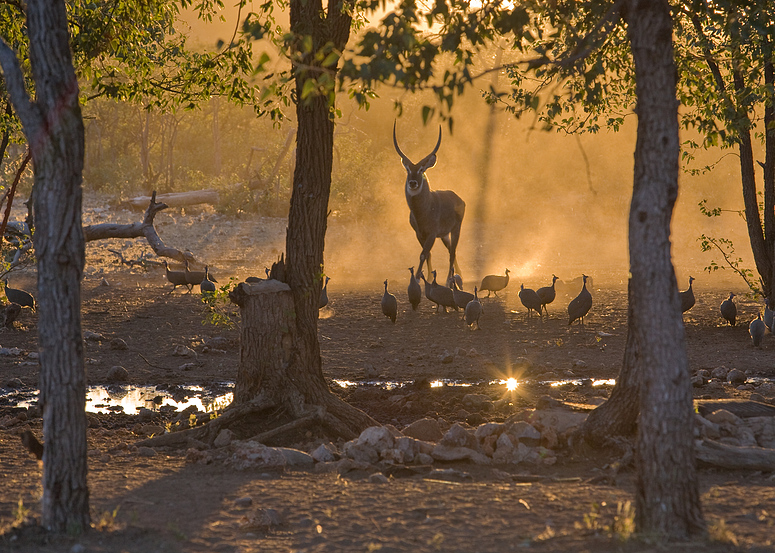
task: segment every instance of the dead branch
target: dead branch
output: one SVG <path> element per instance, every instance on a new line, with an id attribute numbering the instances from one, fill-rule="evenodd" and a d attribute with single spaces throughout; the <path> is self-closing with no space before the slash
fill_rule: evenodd
<path id="1" fill-rule="evenodd" d="M 185 192 L 161 194 L 157 199 L 171 207 L 180 207 L 205 203 L 214 205 L 219 203 L 219 195 L 217 190 L 213 189 L 207 189 Z M 151 198 L 147 196 L 139 196 L 121 202 L 120 206 L 138 210 L 145 206 Z"/>
<path id="2" fill-rule="evenodd" d="M 727 469 L 742 469 L 762 471 L 775 471 L 775 449 L 755 447 L 739 447 L 725 444 L 711 440 L 705 440 L 695 444 L 695 453 L 698 460 L 711 465 Z"/>
<path id="3" fill-rule="evenodd" d="M 127 224 L 118 224 L 108 223 L 89 225 L 83 228 L 85 242 L 111 238 L 134 238 L 145 237 L 157 256 L 170 258 L 184 263 L 187 259 L 190 263 L 195 263 L 197 259 L 189 252 L 183 252 L 177 249 L 166 246 L 158 235 L 154 226 L 154 218 L 158 212 L 169 207 L 165 202 L 156 202 L 156 190 L 151 197 L 142 222 Z"/>

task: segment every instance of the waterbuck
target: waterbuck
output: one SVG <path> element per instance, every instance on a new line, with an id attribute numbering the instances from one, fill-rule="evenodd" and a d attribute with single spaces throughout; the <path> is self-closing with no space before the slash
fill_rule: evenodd
<path id="1" fill-rule="evenodd" d="M 440 126 L 438 141 L 432 152 L 415 165 L 400 149 L 396 137 L 396 125 L 394 121 L 393 136 L 394 146 L 401 159 L 407 174 L 405 185 L 405 195 L 410 211 L 410 223 L 422 248 L 417 274 L 422 274 L 423 263 L 427 262 L 428 274 L 432 272 L 430 254 L 436 238 L 440 238 L 448 250 L 450 257 L 448 279 L 459 271 L 456 259 L 456 249 L 459 240 L 461 226 L 465 211 L 465 202 L 454 191 L 444 190 L 431 190 L 425 172 L 436 164 L 436 153 L 440 146 L 442 134 Z"/>

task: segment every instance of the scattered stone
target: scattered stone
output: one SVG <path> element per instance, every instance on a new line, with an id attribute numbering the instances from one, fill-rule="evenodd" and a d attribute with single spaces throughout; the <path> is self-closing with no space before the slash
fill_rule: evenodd
<path id="1" fill-rule="evenodd" d="M 276 448 L 269 447 L 254 441 L 244 441 L 239 444 L 232 455 L 226 462 L 238 470 L 243 470 L 256 468 L 263 469 L 270 469 L 283 468 L 289 463 L 283 453 Z"/>
<path id="2" fill-rule="evenodd" d="M 234 501 L 234 503 L 235 507 L 242 508 L 246 508 L 252 506 L 253 502 L 253 498 L 249 496 L 245 496 Z"/>
<path id="3" fill-rule="evenodd" d="M 128 348 L 126 341 L 121 338 L 116 337 L 116 338 L 111 339 L 110 344 L 110 348 L 113 350 L 127 350 Z"/>
<path id="4" fill-rule="evenodd" d="M 192 357 L 196 357 L 196 352 L 192 349 L 186 346 L 182 345 L 177 345 L 174 349 L 172 355 L 175 356 L 190 358 Z"/>
<path id="5" fill-rule="evenodd" d="M 470 357 L 476 357 L 480 354 L 478 352 L 475 348 L 471 348 L 470 350 L 469 348 L 468 355 Z"/>
<path id="6" fill-rule="evenodd" d="M 728 372 L 727 377 L 727 381 L 734 385 L 740 385 L 745 383 L 747 379 L 746 375 L 741 371 L 737 369 L 733 369 Z"/>
<path id="7" fill-rule="evenodd" d="M 222 429 L 217 436 L 213 442 L 213 448 L 220 448 L 228 446 L 232 441 L 234 437 L 234 433 L 229 429 Z"/>
<path id="8" fill-rule="evenodd" d="M 454 355 L 457 357 L 463 357 L 467 356 L 468 351 L 463 348 L 459 347 L 457 347 L 456 349 L 455 347 Z"/>
<path id="9" fill-rule="evenodd" d="M 205 340 L 205 345 L 213 349 L 227 350 L 231 343 L 229 339 L 225 337 L 221 336 L 215 336 Z"/>
<path id="10" fill-rule="evenodd" d="M 17 389 L 23 387 L 23 382 L 18 378 L 12 378 L 6 382 L 5 387 L 8 388 L 13 389 Z"/>
<path id="11" fill-rule="evenodd" d="M 0 356 L 9 357 L 16 357 L 21 356 L 23 352 L 20 348 L 16 347 L 8 348 L 2 347 L 0 350 Z"/>
<path id="12" fill-rule="evenodd" d="M 180 365 L 178 368 L 179 371 L 189 371 L 194 369 L 198 366 L 197 363 L 191 362 L 187 363 L 185 363 Z"/>
<path id="13" fill-rule="evenodd" d="M 752 393 L 749 399 L 752 401 L 760 402 L 762 403 L 766 403 L 766 398 L 759 393 Z"/>
<path id="14" fill-rule="evenodd" d="M 366 364 L 364 367 L 364 371 L 365 377 L 370 379 L 379 377 L 379 370 L 375 368 L 372 364 Z"/>
<path id="15" fill-rule="evenodd" d="M 39 352 L 30 352 L 27 354 L 27 358 L 31 360 L 38 360 L 39 358 Z"/>
<path id="16" fill-rule="evenodd" d="M 724 409 L 720 409 L 707 415 L 705 418 L 711 422 L 718 424 L 722 424 L 727 423 L 735 425 L 741 423 L 742 419 L 729 411 Z"/>
<path id="17" fill-rule="evenodd" d="M 721 380 L 726 380 L 729 372 L 729 368 L 723 367 L 718 367 L 713 369 L 711 373 L 712 378 L 720 379 Z"/>
<path id="18" fill-rule="evenodd" d="M 157 453 L 154 449 L 150 447 L 141 446 L 137 448 L 137 453 L 139 456 L 148 457 L 152 457 L 156 455 L 157 455 Z"/>
<path id="19" fill-rule="evenodd" d="M 403 434 L 407 436 L 428 442 L 437 442 L 442 439 L 443 433 L 437 420 L 428 418 L 423 418 L 412 423 L 403 430 Z"/>
<path id="20" fill-rule="evenodd" d="M 144 425 L 139 429 L 138 434 L 145 436 L 157 436 L 165 433 L 165 429 L 163 426 L 150 424 L 148 425 Z"/>
<path id="21" fill-rule="evenodd" d="M 83 336 L 84 340 L 89 341 L 99 342 L 105 340 L 102 334 L 94 332 L 87 330 L 83 331 Z"/>
<path id="22" fill-rule="evenodd" d="M 465 418 L 465 422 L 470 425 L 474 427 L 478 426 L 486 421 L 485 417 L 479 412 L 476 412 L 469 415 Z"/>
<path id="23" fill-rule="evenodd" d="M 426 478 L 430 479 L 455 482 L 472 481 L 473 477 L 469 473 L 454 469 L 436 469 L 428 474 Z"/>
<path id="24" fill-rule="evenodd" d="M 528 423 L 523 421 L 519 421 L 507 428 L 506 433 L 516 440 L 525 442 L 528 445 L 537 445 L 541 437 L 541 433 Z"/>
<path id="25" fill-rule="evenodd" d="M 473 433 L 469 432 L 459 424 L 453 424 L 450 428 L 444 435 L 439 444 L 451 448 L 461 447 L 475 450 L 479 450 L 479 443 Z"/>
<path id="26" fill-rule="evenodd" d="M 696 376 L 700 376 L 707 380 L 711 378 L 711 372 L 706 369 L 701 369 L 696 372 Z"/>
<path id="27" fill-rule="evenodd" d="M 128 381 L 129 373 L 124 367 L 120 366 L 114 366 L 109 369 L 106 378 L 106 380 L 111 383 L 124 382 Z"/>
<path id="28" fill-rule="evenodd" d="M 256 529 L 265 530 L 282 524 L 282 519 L 279 513 L 274 509 L 258 509 L 256 512 L 244 517 L 240 521 L 240 527 L 242 530 L 251 529 Z"/>
<path id="29" fill-rule="evenodd" d="M 491 464 L 491 460 L 485 455 L 467 447 L 453 447 L 440 444 L 433 448 L 431 455 L 435 460 L 444 461 L 456 461 L 469 460 L 479 465 L 487 465 Z"/>
<path id="30" fill-rule="evenodd" d="M 543 410 L 547 409 L 558 408 L 562 406 L 562 402 L 552 397 L 547 395 L 539 398 L 536 403 L 536 410 Z"/>
<path id="31" fill-rule="evenodd" d="M 314 460 L 308 453 L 295 449 L 291 448 L 277 447 L 276 449 L 285 457 L 287 465 L 296 467 L 303 466 L 310 466 L 314 465 Z"/>
<path id="32" fill-rule="evenodd" d="M 385 484 L 389 483 L 389 480 L 384 474 L 380 473 L 374 473 L 369 476 L 369 482 L 375 484 Z"/>
<path id="33" fill-rule="evenodd" d="M 482 394 L 471 393 L 465 395 L 462 399 L 462 403 L 466 406 L 478 410 L 491 410 L 493 402 L 489 396 Z"/>
<path id="34" fill-rule="evenodd" d="M 144 407 L 140 407 L 137 417 L 139 422 L 146 422 L 152 420 L 155 416 L 155 412 L 151 410 Z"/>
<path id="35" fill-rule="evenodd" d="M 326 463 L 331 462 L 336 460 L 336 450 L 332 444 L 322 444 L 314 450 L 311 454 L 312 458 L 317 462 L 322 463 Z"/>
<path id="36" fill-rule="evenodd" d="M 587 367 L 587 363 L 585 361 L 581 360 L 577 360 L 573 363 L 573 367 L 576 368 L 582 369 Z"/>
<path id="37" fill-rule="evenodd" d="M 698 375 L 691 378 L 691 382 L 693 387 L 696 388 L 700 388 L 704 386 L 706 382 L 704 377 Z"/>
<path id="38" fill-rule="evenodd" d="M 450 364 L 454 361 L 455 357 L 452 353 L 446 351 L 440 355 L 439 358 L 442 364 Z"/>

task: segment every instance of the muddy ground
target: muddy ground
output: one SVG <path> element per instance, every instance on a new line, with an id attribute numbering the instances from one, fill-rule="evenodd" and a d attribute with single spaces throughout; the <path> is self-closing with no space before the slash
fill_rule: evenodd
<path id="1" fill-rule="evenodd" d="M 434 476 L 395 472 L 386 483 L 374 483 L 363 470 L 341 475 L 299 471 L 272 472 L 236 471 L 217 463 L 206 465 L 187 462 L 185 452 L 161 448 L 151 457 L 133 445 L 140 439 L 138 416 L 115 412 L 89 415 L 89 478 L 94 531 L 80 537 L 50 538 L 27 525 L 39 515 L 41 466 L 22 446 L 17 434 L 26 428 L 42 436 L 42 423 L 35 410 L 12 407 L 12 398 L 28 395 L 37 385 L 36 313 L 25 311 L 14 328 L 0 332 L 0 344 L 14 355 L 0 356 L 0 384 L 7 385 L 0 400 L 0 551 L 170 552 L 327 551 L 656 551 L 647 541 L 623 541 L 617 511 L 634 499 L 634 473 L 631 466 L 612 476 L 609 466 L 619 460 L 622 451 L 559 451 L 557 464 L 480 467 L 463 463 L 437 464 Z M 380 313 L 383 275 L 348 285 L 332 273 L 329 306 L 321 311 L 319 329 L 325 376 L 335 391 L 379 421 L 401 428 L 422 417 L 472 424 L 504 420 L 547 395 L 575 403 L 600 403 L 610 392 L 610 386 L 595 381 L 615 378 L 623 357 L 627 295 L 620 272 L 592 273 L 594 306 L 584 326 L 568 326 L 565 308 L 575 289 L 559 294 L 546 319 L 528 318 L 518 299 L 519 282 L 513 280 L 501 298 L 485 299 L 480 331 L 468 331 L 457 313 L 435 313 L 427 301 L 414 313 L 405 298 L 406 275 L 387 275 L 399 300 L 399 317 L 394 325 Z M 161 393 L 178 394 L 181 386 L 199 385 L 216 395 L 229 391 L 225 384 L 235 380 L 239 359 L 239 329 L 205 323 L 209 312 L 197 294 L 171 290 L 160 267 L 132 268 L 117 263 L 108 249 L 121 249 L 127 259 L 138 259 L 149 248 L 138 241 L 90 244 L 83 288 L 83 329 L 102 336 L 86 342 L 88 384 L 110 386 L 110 368 L 125 367 L 130 385 L 154 385 Z M 717 308 L 729 289 L 695 284 L 697 304 L 685 317 L 691 370 L 725 367 L 745 370 L 751 383 L 740 389 L 717 381 L 694 390 L 696 398 L 747 397 L 760 391 L 768 403 L 775 400 L 761 379 L 775 378 L 775 340 L 768 336 L 762 349 L 752 348 L 746 328 L 760 306 L 752 299 L 738 298 L 739 325 L 724 325 Z M 775 479 L 769 474 L 700 469 L 704 513 L 711 529 L 712 540 L 680 545 L 680 551 L 775 551 Z M 282 247 L 283 220 L 266 220 L 264 224 L 229 222 L 230 240 L 242 244 L 261 243 L 260 251 L 245 249 L 225 260 L 209 237 L 225 226 L 205 213 L 160 215 L 159 232 L 169 245 L 188 248 L 213 265 L 220 284 L 261 272 Z M 461 401 L 471 391 L 509 400 L 495 410 L 477 411 Z M 11 276 L 12 285 L 35 291 L 34 274 L 27 272 Z M 92 208 L 86 221 L 116 220 L 116 214 Z M 516 391 L 508 394 L 499 381 L 513 376 L 521 382 Z M 163 425 L 178 416 L 168 411 L 154 415 L 153 423 Z M 391 386 L 419 381 L 443 381 L 444 386 Z M 294 445 L 309 452 L 318 444 L 311 436 Z M 177 345 L 194 349 L 195 358 L 174 355 Z M 551 281 L 551 273 L 526 284 L 537 288 Z M 235 308 L 224 305 L 221 312 L 239 323 Z M 388 382 L 392 384 L 349 386 L 349 382 Z M 139 215 L 123 212 L 117 218 L 129 221 Z M 570 380 L 557 387 L 548 382 Z"/>

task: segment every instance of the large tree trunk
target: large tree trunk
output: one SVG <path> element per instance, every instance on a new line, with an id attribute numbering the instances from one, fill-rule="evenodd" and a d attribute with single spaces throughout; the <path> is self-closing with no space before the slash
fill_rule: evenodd
<path id="1" fill-rule="evenodd" d="M 80 284 L 84 263 L 84 241 L 81 222 L 81 185 L 84 151 L 84 130 L 78 98 L 78 83 L 72 66 L 65 6 L 63 2 L 32 0 L 26 3 L 31 65 L 36 86 L 36 101 L 32 104 L 25 89 L 18 61 L 7 46 L 0 47 L 0 55 L 8 88 L 30 145 L 34 167 L 36 226 L 34 241 L 38 265 L 38 304 L 40 313 L 38 332 L 40 355 L 40 395 L 46 444 L 44 456 L 42 520 L 44 526 L 52 531 L 76 533 L 87 529 L 90 524 L 86 453 L 85 382 L 80 313 Z"/>
<path id="2" fill-rule="evenodd" d="M 705 528 L 700 503 L 692 439 L 693 406 L 680 303 L 670 252 L 670 224 L 677 193 L 679 150 L 675 68 L 673 57 L 671 8 L 666 0 L 629 0 L 626 15 L 636 72 L 638 129 L 635 157 L 634 184 L 629 223 L 629 239 L 631 282 L 631 327 L 640 352 L 637 370 L 640 374 L 640 410 L 636 456 L 638 476 L 636 498 L 636 524 L 639 531 L 647 534 L 682 539 L 703 532 Z"/>

